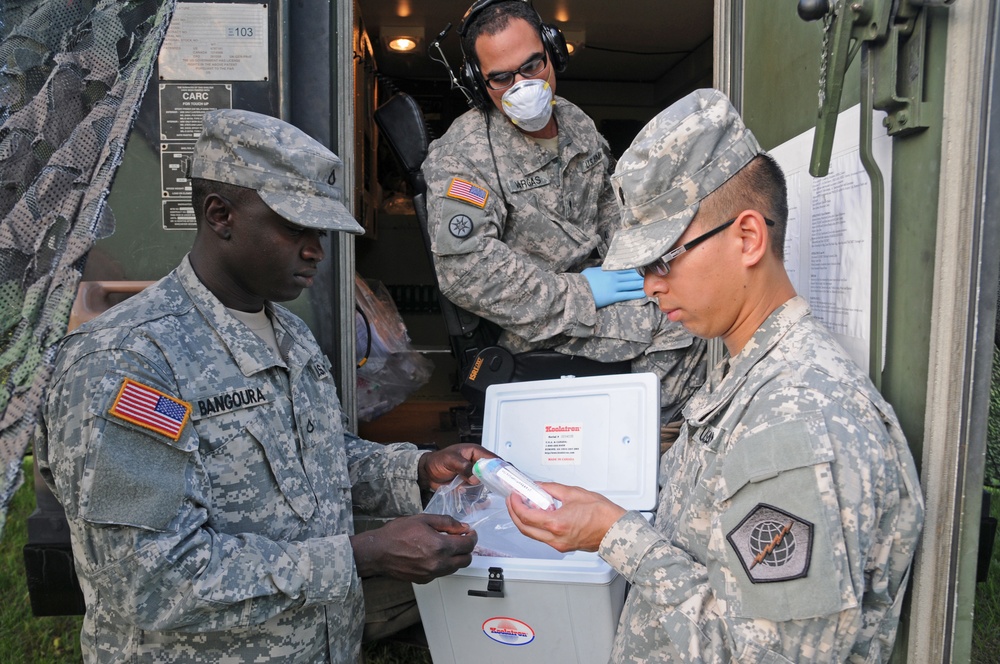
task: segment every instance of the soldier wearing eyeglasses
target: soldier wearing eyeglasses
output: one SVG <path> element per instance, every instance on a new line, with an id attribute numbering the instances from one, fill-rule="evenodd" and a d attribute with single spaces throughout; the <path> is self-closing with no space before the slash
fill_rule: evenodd
<path id="1" fill-rule="evenodd" d="M 785 178 L 776 162 L 764 152 L 722 92 L 700 89 L 666 109 L 643 129 L 618 163 L 613 180 L 624 220 L 604 262 L 607 268 L 636 268 L 644 277 L 645 291 L 668 317 L 699 337 L 721 339 L 729 353 L 705 386 L 686 404 L 680 438 L 661 459 L 658 505 L 654 523 L 586 489 L 542 483 L 563 506 L 553 512 L 531 509 L 516 498 L 507 500 L 513 519 L 524 533 L 562 550 L 594 550 L 631 583 L 610 659 L 614 662 L 887 662 L 891 655 L 907 580 L 923 521 L 923 501 L 915 464 L 892 408 L 796 293 L 782 263 L 787 210 Z"/>
<path id="2" fill-rule="evenodd" d="M 653 371 L 661 378 L 664 421 L 670 420 L 704 379 L 704 343 L 670 322 L 642 292 L 642 279 L 632 270 L 605 271 L 600 268 L 619 219 L 610 180 L 615 160 L 591 118 L 573 104 L 556 95 L 556 73 L 563 70 L 569 57 L 559 29 L 544 23 L 530 4 L 521 0 L 481 0 L 470 7 L 459 28 L 464 56 L 463 80 L 477 107 L 457 119 L 443 137 L 433 142 L 422 168 L 428 188 L 428 214 L 434 264 L 442 293 L 455 304 L 494 323 L 504 330 L 499 344 L 514 353 L 546 348 L 603 362 L 631 362 L 632 371 Z"/>

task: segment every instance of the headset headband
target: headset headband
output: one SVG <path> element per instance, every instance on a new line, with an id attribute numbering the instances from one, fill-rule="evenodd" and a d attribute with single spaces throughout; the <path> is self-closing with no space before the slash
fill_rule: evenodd
<path id="1" fill-rule="evenodd" d="M 477 0 L 469 8 L 463 17 L 458 29 L 459 36 L 464 39 L 470 25 L 478 14 L 490 6 L 506 2 L 520 1 L 528 5 L 528 0 Z"/>

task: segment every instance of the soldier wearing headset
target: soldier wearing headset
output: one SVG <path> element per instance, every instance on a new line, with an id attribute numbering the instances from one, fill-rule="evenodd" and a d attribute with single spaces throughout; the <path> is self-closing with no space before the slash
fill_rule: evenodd
<path id="1" fill-rule="evenodd" d="M 610 182 L 615 160 L 591 118 L 575 105 L 555 95 L 556 73 L 564 70 L 568 57 L 565 40 L 559 29 L 545 23 L 525 0 L 479 0 L 468 9 L 458 30 L 464 55 L 461 77 L 476 106 L 455 121 L 444 136 L 432 143 L 422 169 L 428 188 L 428 216 L 434 263 L 442 293 L 457 305 L 499 325 L 504 331 L 498 344 L 515 353 L 543 348 L 604 362 L 631 361 L 632 372 L 653 371 L 661 378 L 662 423 L 670 421 L 704 380 L 704 343 L 669 321 L 642 292 L 642 281 L 634 271 L 605 271 L 600 268 L 619 218 Z"/>

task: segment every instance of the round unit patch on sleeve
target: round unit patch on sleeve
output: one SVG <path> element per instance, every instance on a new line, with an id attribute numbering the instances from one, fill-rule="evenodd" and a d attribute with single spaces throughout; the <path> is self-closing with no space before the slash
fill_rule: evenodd
<path id="1" fill-rule="evenodd" d="M 762 583 L 792 580 L 806 576 L 810 565 L 814 524 L 775 507 L 760 502 L 750 512 L 726 537 L 736 553 L 745 571 L 753 583 Z"/>
<path id="2" fill-rule="evenodd" d="M 473 228 L 473 223 L 471 218 L 466 215 L 459 214 L 452 217 L 448 226 L 449 230 L 454 237 L 461 239 L 468 237 L 471 233 Z"/>

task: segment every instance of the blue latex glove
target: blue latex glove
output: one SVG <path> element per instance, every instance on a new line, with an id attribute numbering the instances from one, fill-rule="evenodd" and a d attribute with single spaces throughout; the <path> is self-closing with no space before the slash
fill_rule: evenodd
<path id="1" fill-rule="evenodd" d="M 583 269 L 581 274 L 586 278 L 592 291 L 597 309 L 614 303 L 647 297 L 643 290 L 643 278 L 634 270 L 605 271 L 600 266 Z"/>

